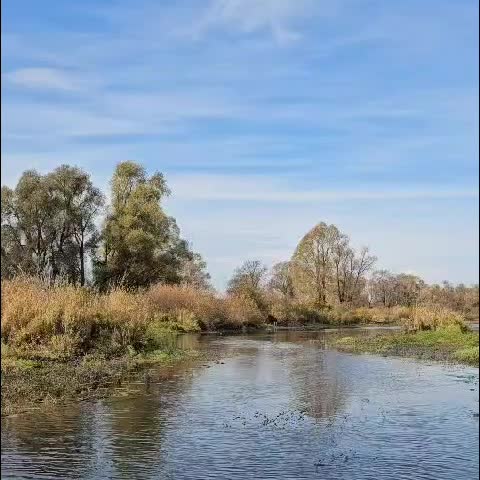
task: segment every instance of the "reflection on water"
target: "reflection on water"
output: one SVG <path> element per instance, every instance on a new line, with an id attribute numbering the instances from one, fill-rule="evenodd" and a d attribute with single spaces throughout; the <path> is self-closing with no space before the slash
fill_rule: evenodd
<path id="1" fill-rule="evenodd" d="M 230 336 L 200 335 L 182 336 L 181 341 L 189 348 L 216 350 L 221 360 L 207 365 L 183 365 L 152 373 L 150 382 L 137 381 L 111 399 L 59 408 L 51 412 L 28 414 L 2 419 L 2 478 L 171 479 L 268 479 L 472 479 L 478 476 L 478 369 L 424 364 L 416 361 L 344 354 L 325 348 L 325 338 L 336 333 L 287 331 L 271 334 Z"/>

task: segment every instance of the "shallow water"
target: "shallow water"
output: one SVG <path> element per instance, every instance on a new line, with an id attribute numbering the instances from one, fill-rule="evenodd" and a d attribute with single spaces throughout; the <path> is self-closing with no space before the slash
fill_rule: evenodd
<path id="1" fill-rule="evenodd" d="M 176 366 L 158 373 L 152 371 L 149 382 L 134 382 L 111 399 L 62 407 L 48 413 L 32 413 L 2 419 L 2 478 L 89 479 L 368 479 L 478 479 L 478 398 L 479 380 L 478 369 L 430 364 L 409 360 L 345 354 L 326 348 L 325 341 L 336 332 L 289 332 L 241 336 L 186 336 L 181 338 L 187 345 L 216 351 L 219 360 L 204 364 Z"/>

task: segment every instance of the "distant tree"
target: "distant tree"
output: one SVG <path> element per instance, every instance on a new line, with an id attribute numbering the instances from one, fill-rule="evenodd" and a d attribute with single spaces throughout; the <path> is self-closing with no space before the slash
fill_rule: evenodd
<path id="1" fill-rule="evenodd" d="M 207 265 L 199 253 L 194 253 L 191 259 L 186 260 L 183 264 L 180 275 L 182 284 L 188 285 L 197 288 L 207 290 L 211 288 L 210 280 L 210 276 L 206 269 Z"/>
<path id="2" fill-rule="evenodd" d="M 416 305 L 420 300 L 422 291 L 426 285 L 424 281 L 419 277 L 415 275 L 403 273 L 395 276 L 394 289 L 395 302 L 397 305 L 410 306 Z"/>
<path id="3" fill-rule="evenodd" d="M 265 282 L 268 269 L 258 260 L 248 260 L 235 270 L 232 277 L 229 282 L 227 288 L 227 292 L 232 295 L 244 296 L 254 301 L 260 310 L 264 310 L 266 307 L 263 289 Z"/>
<path id="4" fill-rule="evenodd" d="M 368 247 L 363 247 L 358 254 L 348 245 L 348 237 L 344 236 L 333 249 L 333 256 L 334 272 L 338 303 L 352 302 L 359 297 L 364 284 L 363 282 L 365 275 L 373 266 L 377 258 L 369 254 Z"/>
<path id="5" fill-rule="evenodd" d="M 365 286 L 365 275 L 374 265 L 377 258 L 369 254 L 368 248 L 364 247 L 358 253 L 350 246 L 348 236 L 344 234 L 334 225 L 328 225 L 323 222 L 317 225 L 304 236 L 299 243 L 292 258 L 291 265 L 293 284 L 295 291 L 318 307 L 322 308 L 332 303 L 357 302 L 360 297 Z"/>
<path id="6" fill-rule="evenodd" d="M 274 265 L 271 270 L 270 279 L 268 283 L 268 289 L 278 292 L 282 295 L 287 298 L 292 298 L 294 295 L 293 283 L 292 279 L 290 262 L 284 261 L 285 262 L 280 262 Z"/>
<path id="7" fill-rule="evenodd" d="M 340 232 L 336 226 L 321 222 L 312 229 L 302 238 L 297 247 L 292 258 L 292 267 L 294 286 L 296 292 L 309 299 L 319 307 L 323 307 L 327 305 L 332 278 L 333 268 L 333 261 L 332 261 L 334 250 L 340 243 L 344 241 L 344 235 Z"/>
<path id="8" fill-rule="evenodd" d="M 385 307 L 391 307 L 395 302 L 395 276 L 390 272 L 386 270 L 378 270 L 373 273 L 369 283 L 372 303 L 376 304 L 380 304 Z"/>

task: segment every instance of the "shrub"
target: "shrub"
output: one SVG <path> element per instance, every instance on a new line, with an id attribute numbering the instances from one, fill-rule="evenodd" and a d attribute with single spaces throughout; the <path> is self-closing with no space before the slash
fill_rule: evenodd
<path id="1" fill-rule="evenodd" d="M 252 326 L 258 326 L 264 323 L 264 316 L 260 311 L 256 303 L 250 298 L 238 295 L 229 295 L 224 300 L 224 323 L 219 326 L 226 328 L 238 328 Z"/>
<path id="2" fill-rule="evenodd" d="M 195 289 L 189 286 L 173 286 L 158 284 L 151 287 L 147 293 L 147 297 L 153 308 L 160 312 L 178 315 L 178 312 L 189 312 L 194 315 L 196 325 L 202 329 L 213 329 L 218 324 L 226 323 L 226 315 L 223 300 L 217 297 L 210 291 Z"/>

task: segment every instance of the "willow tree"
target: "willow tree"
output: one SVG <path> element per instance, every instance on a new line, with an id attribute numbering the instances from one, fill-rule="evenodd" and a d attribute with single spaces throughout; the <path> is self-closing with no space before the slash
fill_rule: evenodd
<path id="1" fill-rule="evenodd" d="M 268 287 L 271 291 L 280 293 L 283 297 L 288 298 L 292 298 L 294 295 L 294 291 L 292 279 L 292 271 L 291 262 L 285 261 L 274 264 L 272 268 L 270 274 L 270 278 L 268 283 Z"/>
<path id="2" fill-rule="evenodd" d="M 56 208 L 55 203 L 44 177 L 34 170 L 30 170 L 23 173 L 14 189 L 4 186 L 2 188 L 1 208 L 2 236 L 2 276 L 11 276 L 17 273 L 24 273 L 34 275 L 44 274 L 47 270 L 54 236 L 53 219 Z"/>
<path id="3" fill-rule="evenodd" d="M 60 275 L 71 283 L 85 284 L 85 264 L 89 249 L 93 244 L 96 237 L 95 219 L 103 203 L 103 195 L 93 185 L 88 174 L 78 168 L 62 165 L 49 174 L 44 175 L 32 170 L 23 173 L 14 189 L 2 186 L 2 276 L 10 276 L 20 273 L 45 276 L 53 280 Z"/>
<path id="4" fill-rule="evenodd" d="M 101 237 L 101 244 L 94 263 L 95 282 L 101 287 L 120 284 L 131 287 L 146 286 L 154 282 L 181 283 L 183 267 L 186 262 L 194 260 L 194 256 L 185 240 L 181 239 L 179 230 L 174 219 L 165 213 L 162 202 L 170 193 L 162 173 L 156 173 L 149 177 L 143 167 L 131 161 L 126 161 L 117 165 L 111 183 L 111 209 L 106 218 Z"/>
<path id="5" fill-rule="evenodd" d="M 258 260 L 249 260 L 244 262 L 241 266 L 236 268 L 231 278 L 228 283 L 227 290 L 229 294 L 241 296 L 249 298 L 257 305 L 260 310 L 264 310 L 266 306 L 263 289 L 265 283 L 267 271 L 267 267 Z"/>
<path id="6" fill-rule="evenodd" d="M 317 307 L 323 307 L 327 305 L 332 278 L 333 268 L 333 253 L 338 244 L 343 241 L 344 237 L 336 226 L 321 222 L 309 231 L 300 241 L 294 253 L 292 260 L 293 281 L 295 290 L 302 296 L 313 302 Z"/>
<path id="7" fill-rule="evenodd" d="M 371 269 L 376 259 L 369 254 L 368 248 L 362 248 L 358 254 L 350 245 L 348 236 L 339 231 L 335 225 L 331 225 L 321 222 L 308 232 L 300 241 L 291 260 L 291 267 L 293 286 L 296 293 L 318 307 L 322 308 L 332 303 L 353 302 L 357 300 L 364 285 L 365 274 Z"/>
<path id="8" fill-rule="evenodd" d="M 76 283 L 78 278 L 79 285 L 84 285 L 86 280 L 86 257 L 95 248 L 98 236 L 95 222 L 104 204 L 104 197 L 100 190 L 94 186 L 88 174 L 79 168 L 66 165 L 62 165 L 47 176 L 47 180 L 55 199 L 58 210 L 55 220 L 55 239 L 57 256 L 56 260 L 58 260 L 72 283 Z M 57 261 L 53 264 L 55 269 L 59 269 Z"/>

